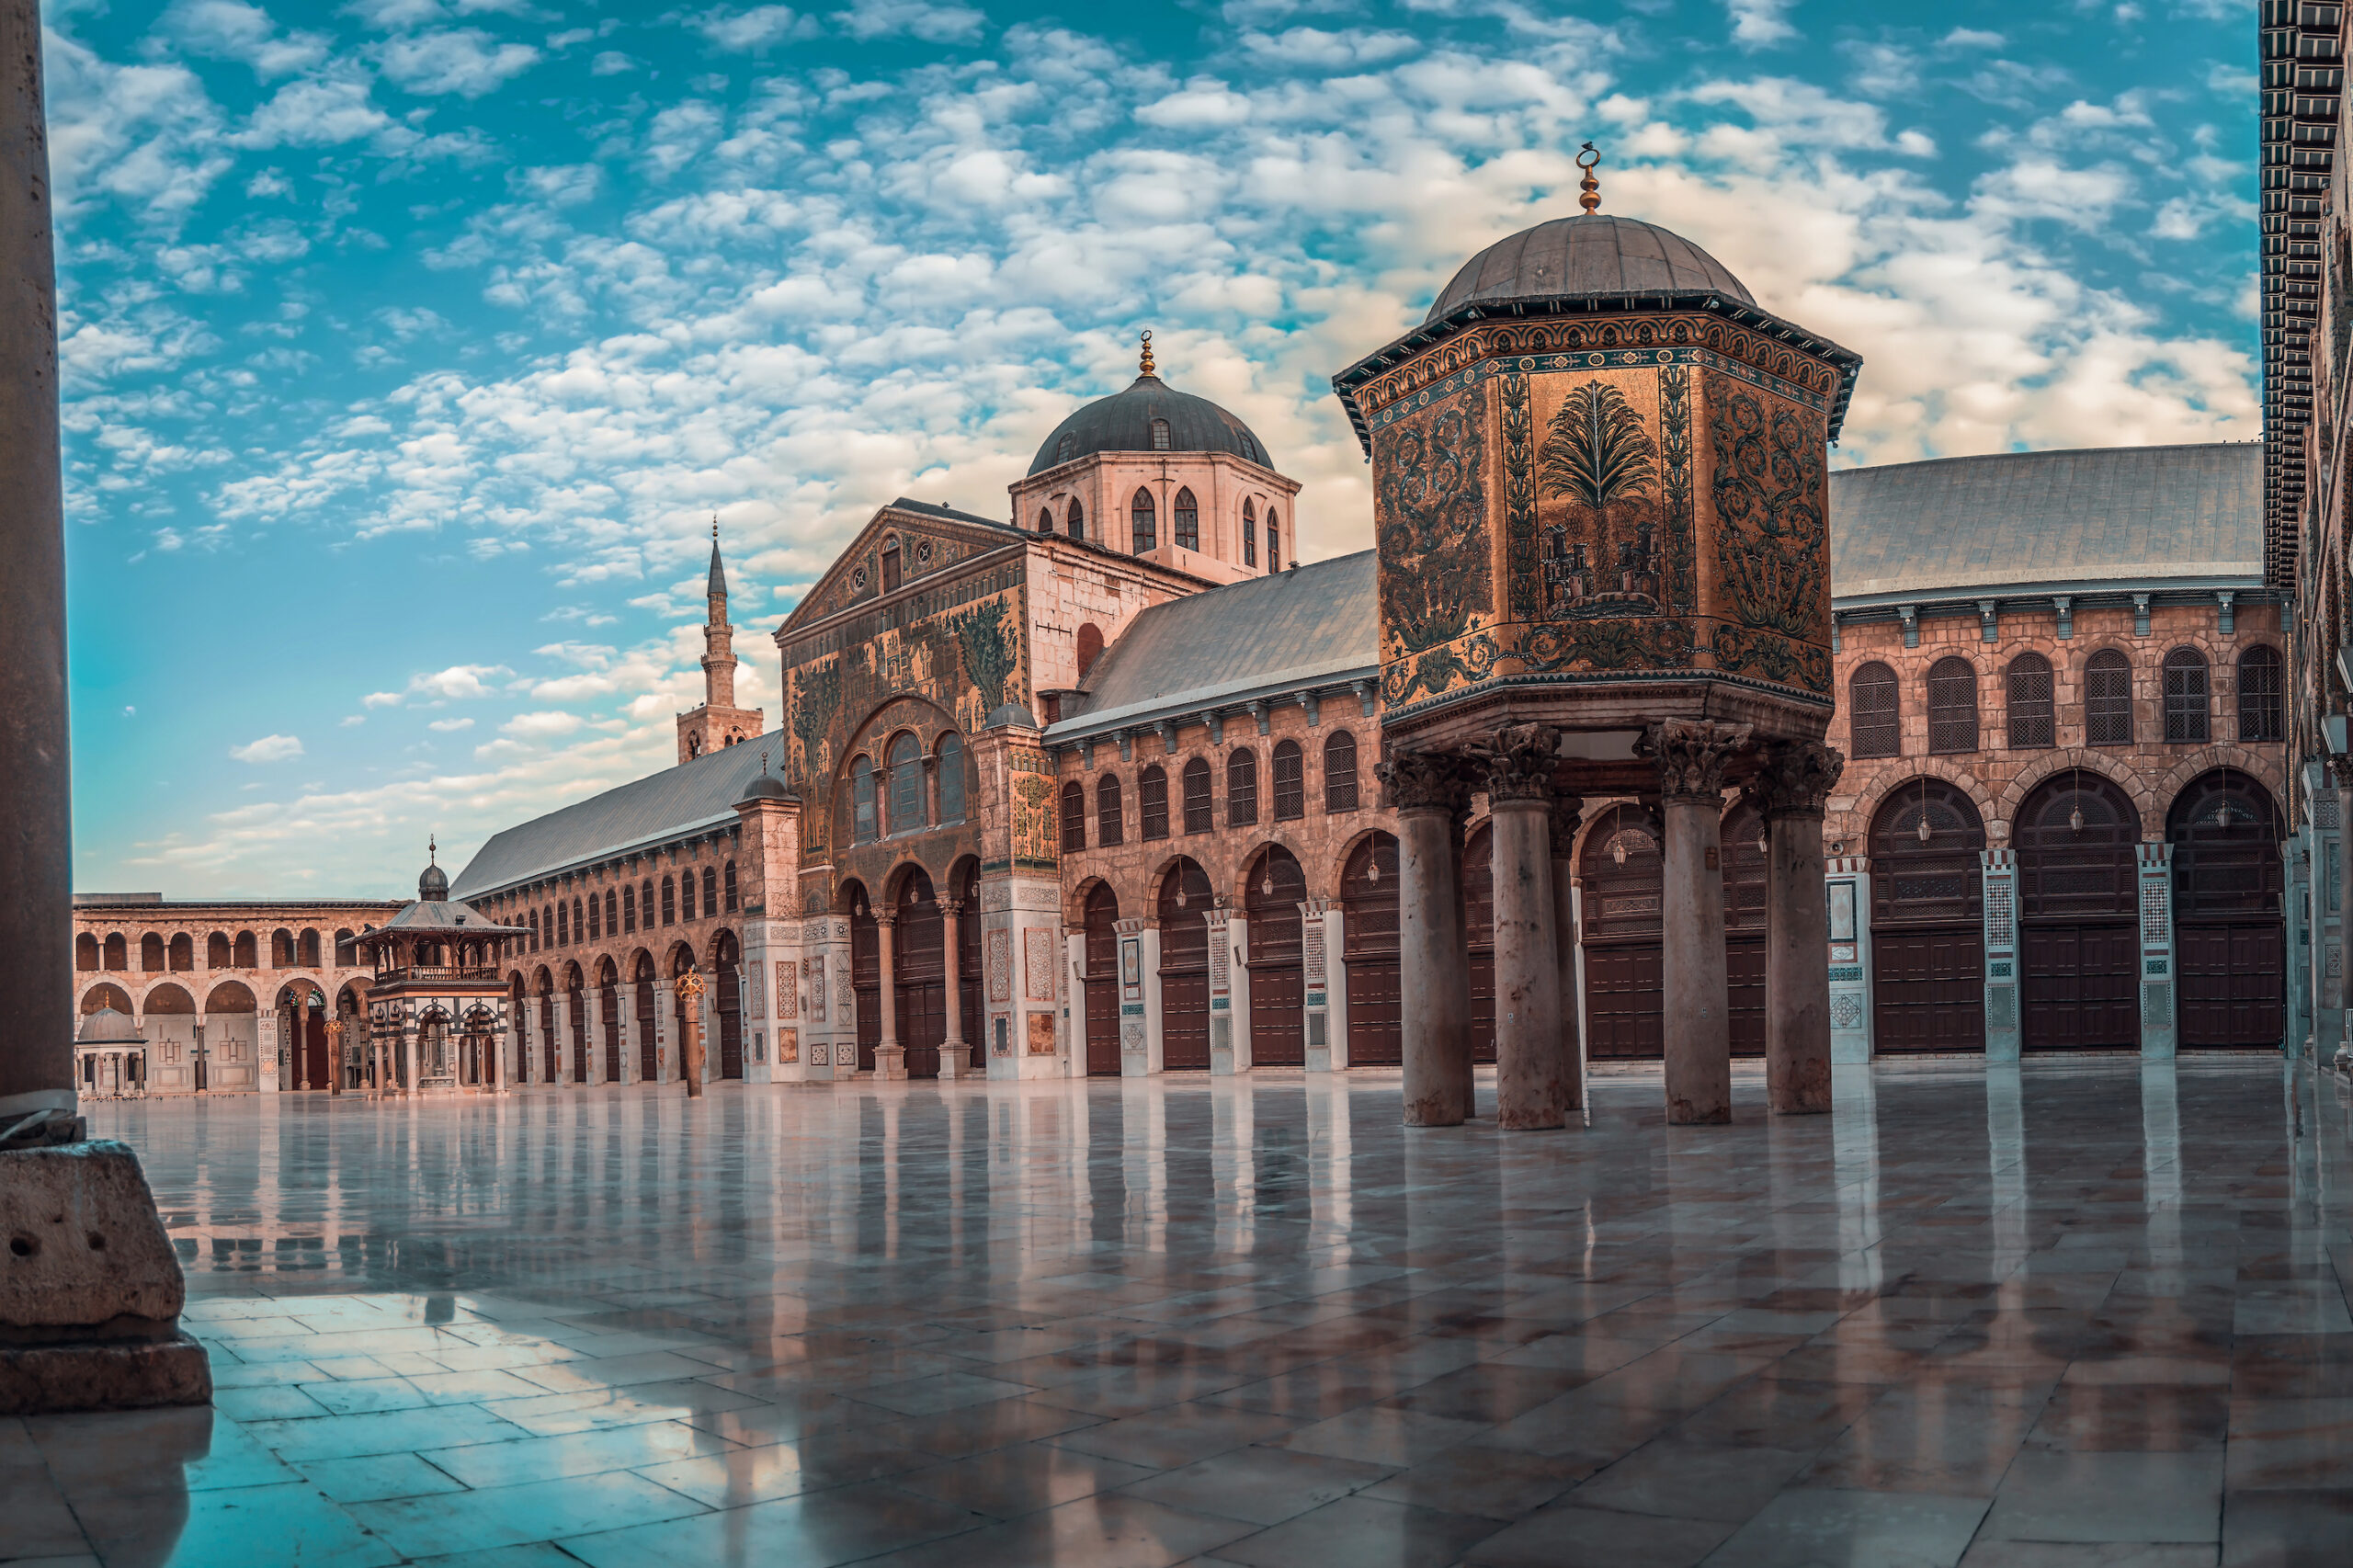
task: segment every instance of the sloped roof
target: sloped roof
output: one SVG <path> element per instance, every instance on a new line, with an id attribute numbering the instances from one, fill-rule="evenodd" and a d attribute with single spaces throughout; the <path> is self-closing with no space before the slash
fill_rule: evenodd
<path id="1" fill-rule="evenodd" d="M 1379 665 L 1376 556 L 1366 551 L 1165 601 L 1140 613 L 1087 674 L 1080 704 L 1065 705 L 1063 721 L 1049 729 L 1050 737 L 1082 733 L 1130 713 L 1176 707 L 1214 696 L 1231 701 L 1256 690 L 1291 690 L 1310 682 L 1374 673 Z"/>
<path id="2" fill-rule="evenodd" d="M 1508 236 L 1471 257 L 1437 296 L 1425 320 L 1434 324 L 1466 304 L 1502 305 L 1509 302 L 1602 295 L 1720 292 L 1754 305 L 1754 296 L 1720 262 L 1693 243 L 1667 230 L 1631 218 L 1593 213 L 1552 220 Z"/>
<path id="3" fill-rule="evenodd" d="M 1839 471 L 1829 485 L 1834 597 L 1847 599 L 1891 595 L 2130 580 L 2261 579 L 2263 448 L 2249 442 L 1993 454 Z"/>
<path id="4" fill-rule="evenodd" d="M 450 896 L 460 901 L 545 873 L 651 843 L 699 827 L 732 824 L 737 820 L 732 807 L 761 770 L 764 752 L 773 767 L 786 753 L 780 729 L 767 735 L 719 749 L 500 832 L 486 842 L 455 880 Z"/>

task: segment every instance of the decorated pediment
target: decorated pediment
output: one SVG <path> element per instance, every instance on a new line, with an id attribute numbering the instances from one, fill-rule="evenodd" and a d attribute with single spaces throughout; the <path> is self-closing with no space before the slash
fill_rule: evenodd
<path id="1" fill-rule="evenodd" d="M 895 503 L 878 511 L 785 620 L 778 635 L 786 640 L 802 627 L 952 569 L 975 556 L 1017 541 L 1020 536 L 1009 527 L 945 510 Z"/>

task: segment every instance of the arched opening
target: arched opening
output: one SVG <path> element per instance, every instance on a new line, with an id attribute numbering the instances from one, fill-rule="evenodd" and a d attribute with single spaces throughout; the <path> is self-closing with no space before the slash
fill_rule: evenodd
<path id="1" fill-rule="evenodd" d="M 334 1002 L 334 1013 L 343 1027 L 341 1072 L 346 1089 L 363 1089 L 372 1086 L 368 1011 L 365 995 L 356 983 L 347 983 L 339 988 Z M 488 1044 L 494 1049 L 494 1040 Z"/>
<path id="2" fill-rule="evenodd" d="M 1140 839 L 1146 842 L 1165 839 L 1168 836 L 1169 825 L 1167 779 L 1165 767 L 1155 763 L 1145 767 L 1139 776 Z"/>
<path id="3" fill-rule="evenodd" d="M 1086 846 L 1086 793 L 1083 784 L 1075 779 L 1063 783 L 1061 792 L 1061 847 L 1066 854 L 1083 851 Z"/>
<path id="4" fill-rule="evenodd" d="M 1161 881 L 1157 901 L 1164 1070 L 1206 1070 L 1210 1067 L 1209 934 L 1207 916 L 1213 901 L 1212 887 L 1202 867 L 1188 858 L 1180 858 L 1170 867 Z"/>
<path id="5" fill-rule="evenodd" d="M 1762 814 L 1754 805 L 1743 801 L 1720 824 L 1720 859 L 1722 872 L 1728 990 L 1727 1019 L 1733 1056 L 1762 1058 L 1766 1052 L 1766 971 L 1768 857 Z"/>
<path id="6" fill-rule="evenodd" d="M 2055 744 L 2055 716 L 2053 671 L 2049 660 L 2038 653 L 2023 653 L 2009 665 L 2006 676 L 2006 717 L 2010 750 L 2045 750 Z"/>
<path id="7" fill-rule="evenodd" d="M 239 931 L 233 939 L 232 967 L 239 969 L 251 970 L 258 968 L 256 937 L 252 931 Z"/>
<path id="8" fill-rule="evenodd" d="M 1148 506 L 1139 506 L 1131 514 L 1131 552 L 1138 555 L 1148 553 L 1157 548 L 1156 516 Z M 1181 507 L 1189 497 L 1180 494 L 1176 505 Z M 1149 499 L 1143 491 L 1138 490 L 1139 502 Z"/>
<path id="9" fill-rule="evenodd" d="M 1898 683 L 1892 667 L 1875 659 L 1859 666 L 1849 678 L 1850 744 L 1857 759 L 1898 756 L 1900 744 L 1900 701 Z"/>
<path id="10" fill-rule="evenodd" d="M 1115 847 L 1124 843 L 1122 790 L 1118 774 L 1107 770 L 1098 777 L 1097 787 L 1097 842 L 1099 847 Z"/>
<path id="11" fill-rule="evenodd" d="M 1173 528 L 1174 543 L 1180 548 L 1196 551 L 1199 550 L 1199 514 L 1196 500 L 1189 488 L 1180 488 L 1176 497 L 1173 508 Z"/>
<path id="12" fill-rule="evenodd" d="M 2282 715 L 2283 681 L 2280 655 L 2275 648 L 2258 644 L 2244 651 L 2237 662 L 2237 733 L 2241 744 L 2279 742 L 2283 738 Z"/>
<path id="13" fill-rule="evenodd" d="M 741 1080 L 744 1076 L 743 994 L 740 950 L 733 932 L 722 930 L 712 941 L 711 1004 L 716 1019 L 717 1076 L 722 1080 Z"/>
<path id="14" fill-rule="evenodd" d="M 608 957 L 599 961 L 597 982 L 598 1019 L 602 1039 L 602 1078 L 607 1084 L 619 1083 L 622 1079 L 621 1021 L 618 969 L 611 958 Z"/>
<path id="15" fill-rule="evenodd" d="M 1156 531 L 1156 510 L 1154 499 L 1148 489 L 1139 487 L 1131 499 L 1131 540 L 1151 540 Z"/>
<path id="16" fill-rule="evenodd" d="M 1470 833 L 1464 846 L 1461 866 L 1464 925 L 1469 972 L 1470 1009 L 1469 1031 L 1473 1062 L 1493 1062 L 1495 1059 L 1495 946 L 1491 826 L 1483 824 Z"/>
<path id="17" fill-rule="evenodd" d="M 282 1082 L 280 1087 L 304 1091 L 328 1089 L 330 1065 L 326 1032 L 326 998 L 307 982 L 299 982 L 281 988 L 276 1000 L 281 1028 L 280 1061 L 291 1069 L 291 1082 Z M 210 1064 L 199 1059 L 199 1074 L 208 1074 Z M 199 1087 L 208 1086 L 200 1078 Z"/>
<path id="18" fill-rule="evenodd" d="M 1663 864 L 1660 846 L 1648 813 L 1636 805 L 1620 804 L 1604 815 L 1587 835 L 1579 863 L 1583 889 L 1581 933 L 1585 961 L 1587 1054 L 1590 1060 L 1636 1060 L 1663 1058 L 1663 957 L 1662 936 Z"/>
<path id="19" fill-rule="evenodd" d="M 108 935 L 103 943 L 103 968 L 108 971 L 127 971 L 128 965 L 126 938 L 120 933 Z"/>
<path id="20" fill-rule="evenodd" d="M 2211 709 L 2209 670 L 2204 655 L 2193 647 L 2177 647 L 2167 653 L 2162 665 L 2165 737 L 2168 744 L 2208 744 L 2211 739 Z"/>
<path id="21" fill-rule="evenodd" d="M 585 978 L 577 962 L 567 964 L 564 980 L 566 1014 L 572 1047 L 571 1057 L 571 1077 L 574 1084 L 584 1085 L 587 1082 L 589 1059 Z"/>
<path id="22" fill-rule="evenodd" d="M 144 1053 L 130 1053 L 121 1064 L 129 1075 L 127 1087 L 144 1087 L 153 1063 L 166 1057 L 176 1062 L 190 1059 L 197 1042 L 196 1003 L 188 992 L 176 984 L 165 983 L 153 987 L 142 1000 L 138 1018 L 147 1040 Z M 246 1062 L 233 1081 L 240 1087 L 254 1087 L 252 1062 Z M 223 1087 L 233 1082 L 225 1066 L 221 1074 Z"/>
<path id="23" fill-rule="evenodd" d="M 281 928 L 273 932 L 270 938 L 271 967 L 284 969 L 295 967 L 296 956 L 293 936 L 289 930 Z"/>
<path id="24" fill-rule="evenodd" d="M 938 802 L 938 820 L 943 824 L 961 823 L 966 815 L 966 786 L 964 753 L 960 735 L 952 730 L 943 734 L 937 744 L 934 754 Z M 729 867 L 730 893 L 728 908 L 734 909 L 733 888 L 733 869 L 731 861 Z"/>
<path id="25" fill-rule="evenodd" d="M 75 968 L 80 972 L 97 972 L 101 967 L 100 949 L 97 937 L 85 931 L 77 936 L 75 941 Z"/>
<path id="26" fill-rule="evenodd" d="M 844 884 L 844 894 L 850 911 L 851 944 L 851 975 L 854 1002 L 858 1070 L 872 1073 L 881 1039 L 880 994 L 880 928 L 863 885 L 854 881 Z"/>
<path id="27" fill-rule="evenodd" d="M 1984 1040 L 1982 877 L 1983 824 L 1967 793 L 1942 780 L 1921 778 L 1900 784 L 1877 810 L 1870 832 L 1875 1049 L 1881 1052 L 1982 1051 Z"/>
<path id="28" fill-rule="evenodd" d="M 1358 810 L 1359 798 L 1356 741 L 1351 733 L 1342 729 L 1328 736 L 1324 745 L 1324 768 L 1326 812 L 1331 814 Z"/>
<path id="29" fill-rule="evenodd" d="M 1257 767 L 1255 751 L 1244 746 L 1230 753 L 1227 761 L 1227 790 L 1229 826 L 1255 825 L 1257 819 Z"/>
<path id="30" fill-rule="evenodd" d="M 909 1077 L 938 1077 L 946 1021 L 945 988 L 947 982 L 944 920 L 932 881 L 921 868 L 913 868 L 900 880 L 892 939 L 896 1033 Z"/>
<path id="31" fill-rule="evenodd" d="M 660 1079 L 655 986 L 658 974 L 650 954 L 641 949 L 636 955 L 632 978 L 633 1009 L 637 1026 L 639 1075 L 642 1082 L 654 1083 Z"/>
<path id="32" fill-rule="evenodd" d="M 2135 1047 L 2139 1040 L 2137 893 L 2138 812 L 2120 789 L 2098 774 L 2071 768 L 2043 782 L 2023 802 L 2016 825 L 2024 1049 L 2045 1051 Z"/>
<path id="33" fill-rule="evenodd" d="M 1400 960 L 1398 839 L 1377 831 L 1357 846 L 1345 865 L 1342 879 L 1345 976 L 1347 1014 L 1347 1065 L 1402 1065 L 1402 1005 Z"/>
<path id="34" fill-rule="evenodd" d="M 148 973 L 163 972 L 165 969 L 165 948 L 161 937 L 154 933 L 147 933 L 141 937 L 141 971 Z"/>
<path id="35" fill-rule="evenodd" d="M 233 950 L 230 939 L 225 934 L 216 932 L 209 935 L 206 943 L 206 969 L 218 970 L 233 967 Z"/>
<path id="36" fill-rule="evenodd" d="M 1206 758 L 1196 756 L 1186 761 L 1181 775 L 1182 804 L 1184 832 L 1188 835 L 1211 832 L 1214 825 L 1211 769 Z"/>
<path id="37" fill-rule="evenodd" d="M 1104 650 L 1105 641 L 1101 630 L 1091 621 L 1079 626 L 1076 635 L 1076 665 L 1078 676 L 1083 680 Z"/>
<path id="38" fill-rule="evenodd" d="M 203 1025 L 184 1056 L 179 1047 L 167 1041 L 158 1080 L 170 1086 L 207 1089 L 216 1071 L 224 1084 L 258 1086 L 258 999 L 244 984 L 232 981 L 218 984 L 205 1000 Z"/>
<path id="39" fill-rule="evenodd" d="M 463 1084 L 477 1089 L 493 1086 L 497 1037 L 494 1012 L 485 1006 L 476 1004 L 466 1009 L 460 1025 L 460 1056 Z"/>
<path id="40" fill-rule="evenodd" d="M 903 733 L 891 744 L 889 790 L 885 832 L 893 835 L 917 831 L 927 825 L 922 744 L 913 733 Z"/>
<path id="41" fill-rule="evenodd" d="M 957 923 L 957 975 L 960 991 L 959 1021 L 971 1062 L 983 1063 L 985 1058 L 982 1047 L 985 1016 L 983 999 L 983 919 L 977 863 L 968 858 L 951 875 L 952 896 L 960 902 L 961 911 Z"/>
<path id="42" fill-rule="evenodd" d="M 1295 740 L 1285 739 L 1277 744 L 1272 754 L 1273 818 L 1276 822 L 1302 820 L 1304 812 L 1303 759 L 1302 748 Z"/>
<path id="43" fill-rule="evenodd" d="M 2134 743 L 2131 665 L 2125 654 L 2112 648 L 2095 653 L 2085 664 L 2084 692 L 2086 744 L 2094 746 L 2129 746 Z"/>
<path id="44" fill-rule="evenodd" d="M 1084 506 L 1081 500 L 1074 495 L 1069 506 L 1066 523 L 1067 537 L 1074 540 L 1084 540 L 1086 537 Z"/>
<path id="45" fill-rule="evenodd" d="M 1088 1075 L 1119 1075 L 1120 1068 L 1119 1032 L 1117 898 L 1108 884 L 1098 882 L 1090 890 L 1084 907 L 1086 1063 Z"/>
<path id="46" fill-rule="evenodd" d="M 1278 845 L 1266 848 L 1249 873 L 1245 892 L 1248 934 L 1251 1016 L 1251 1055 L 1253 1065 L 1304 1066 L 1303 902 L 1307 895 L 1302 869 L 1290 851 Z"/>
<path id="47" fill-rule="evenodd" d="M 1926 679 L 1929 753 L 1936 754 L 1963 754 L 1977 751 L 1980 740 L 1976 668 L 1967 658 L 1950 654 L 1932 664 Z"/>
<path id="48" fill-rule="evenodd" d="M 543 966 L 536 975 L 537 1009 L 539 1016 L 541 1063 L 540 1083 L 553 1085 L 561 1081 L 559 1054 L 555 1024 L 556 1002 L 553 979 Z"/>
<path id="49" fill-rule="evenodd" d="M 321 964 L 321 945 L 319 933 L 313 928 L 305 928 L 299 935 L 296 950 L 298 963 L 302 967 L 318 968 Z"/>
<path id="50" fill-rule="evenodd" d="M 2192 780 L 2167 812 L 2174 897 L 2178 1044 L 2184 1047 L 2278 1049 L 2285 1028 L 2283 883 L 2279 818 L 2267 788 L 2235 769 L 2221 769 Z"/>

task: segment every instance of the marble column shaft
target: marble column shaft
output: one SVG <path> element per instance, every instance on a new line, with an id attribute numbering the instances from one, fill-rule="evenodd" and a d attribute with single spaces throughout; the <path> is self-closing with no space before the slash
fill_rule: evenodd
<path id="1" fill-rule="evenodd" d="M 2353 757 L 2333 759 L 2329 768 L 2336 781 L 2340 827 L 2337 862 L 2338 903 L 2343 936 L 2339 942 L 2344 954 L 2353 955 Z M 2353 1003 L 2353 964 L 2341 960 L 2340 999 Z M 2343 1008 L 2346 1017 L 2353 1019 L 2353 1004 Z M 2345 1030 L 2345 1038 L 2353 1041 L 2353 1026 Z M 2297 1050 L 2302 1051 L 2302 1042 L 2295 1042 Z"/>
<path id="2" fill-rule="evenodd" d="M 1583 801 L 1573 796 L 1560 795 L 1551 801 L 1549 826 L 1561 1026 L 1560 1029 L 1565 1109 L 1574 1114 L 1584 1109 L 1584 1054 L 1579 1020 L 1576 962 L 1577 932 L 1574 908 L 1574 848 Z"/>
<path id="3" fill-rule="evenodd" d="M 877 1047 L 875 1070 L 877 1077 L 888 1080 L 904 1079 L 904 1051 L 897 1036 L 894 952 L 895 914 L 884 914 L 877 916 L 879 1039 Z"/>
<path id="4" fill-rule="evenodd" d="M 1483 753 L 1491 812 L 1498 1126 L 1509 1130 L 1559 1129 L 1566 1120 L 1565 1063 L 1562 1052 L 1562 1007 L 1550 823 L 1557 732 L 1542 725 L 1512 725 L 1499 731 Z"/>
<path id="5" fill-rule="evenodd" d="M 1826 884 L 1824 877 L 1824 824 L 1826 797 L 1843 772 L 1843 757 L 1836 749 L 1813 743 L 1782 743 L 1772 747 L 1752 794 L 1768 820 L 1768 926 L 1766 968 L 1768 1108 L 1774 1114 L 1819 1114 L 1832 1109 Z"/>
<path id="6" fill-rule="evenodd" d="M 1403 1074 L 1403 1120 L 1406 1126 L 1455 1126 L 1466 1120 L 1472 1112 L 1469 972 L 1461 908 L 1459 843 L 1453 817 L 1461 795 L 1450 759 L 1402 751 L 1378 769 L 1389 804 L 1397 812 L 1400 844 L 1400 974 Z"/>
<path id="7" fill-rule="evenodd" d="M 961 938 L 964 907 L 961 899 L 949 898 L 940 900 L 943 915 L 943 939 L 945 947 L 946 986 L 944 998 L 945 1035 L 940 1050 L 942 1077 L 959 1077 L 970 1071 L 970 1054 L 962 1031 L 961 972 Z"/>
<path id="8" fill-rule="evenodd" d="M 1665 1119 L 1676 1125 L 1727 1123 L 1731 1119 L 1728 988 L 1719 830 L 1725 765 L 1734 752 L 1747 747 L 1749 726 L 1665 720 L 1644 732 L 1642 754 L 1657 758 L 1661 768 L 1664 877 L 1662 910 Z"/>

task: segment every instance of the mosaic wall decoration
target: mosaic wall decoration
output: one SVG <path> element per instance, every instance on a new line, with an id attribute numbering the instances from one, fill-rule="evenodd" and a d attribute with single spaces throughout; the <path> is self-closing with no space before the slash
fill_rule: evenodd
<path id="1" fill-rule="evenodd" d="M 800 1056 L 798 1032 L 797 1028 L 781 1028 L 777 1031 L 777 1063 L 781 1064 L 793 1064 L 798 1062 Z"/>
<path id="2" fill-rule="evenodd" d="M 1028 1053 L 1034 1056 L 1051 1056 L 1056 1053 L 1056 1038 L 1055 1018 L 1051 1012 L 1032 1012 L 1026 1015 L 1028 1021 Z"/>
<path id="3" fill-rule="evenodd" d="M 1027 927 L 1023 933 L 1024 941 L 1025 994 L 1031 1001 L 1052 1002 L 1056 997 L 1055 983 L 1059 967 L 1055 950 L 1059 940 L 1058 932 L 1047 927 Z"/>
<path id="4" fill-rule="evenodd" d="M 780 960 L 776 961 L 775 994 L 779 1019 L 791 1019 L 800 1016 L 797 986 L 799 965 L 792 960 Z"/>
<path id="5" fill-rule="evenodd" d="M 995 929 L 985 932 L 986 963 L 990 1002 L 1000 1004 L 1010 1003 L 1013 993 L 1012 964 L 1012 932 L 1005 929 Z"/>

